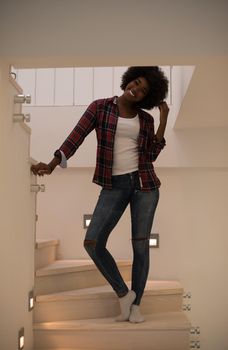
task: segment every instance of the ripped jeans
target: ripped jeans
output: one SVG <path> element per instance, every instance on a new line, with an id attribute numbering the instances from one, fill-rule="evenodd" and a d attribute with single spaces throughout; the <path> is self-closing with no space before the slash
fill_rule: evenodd
<path id="1" fill-rule="evenodd" d="M 84 246 L 89 255 L 97 267 L 109 283 L 119 297 L 123 296 L 128 292 L 128 288 L 121 275 L 114 259 L 110 253 L 106 248 L 106 243 L 111 232 L 114 228 L 128 205 L 130 203 L 132 231 L 133 262 L 132 269 L 132 289 L 136 293 L 136 297 L 134 304 L 139 305 L 143 294 L 147 279 L 149 270 L 149 238 L 153 222 L 154 215 L 159 198 L 159 190 L 155 189 L 148 192 L 141 192 L 140 187 L 138 172 L 135 172 L 127 174 L 114 176 L 112 178 L 113 188 L 110 190 L 102 189 L 89 226 L 85 237 Z"/>

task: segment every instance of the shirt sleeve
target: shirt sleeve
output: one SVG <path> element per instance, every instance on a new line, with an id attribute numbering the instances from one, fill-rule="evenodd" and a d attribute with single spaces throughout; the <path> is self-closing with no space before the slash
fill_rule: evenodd
<path id="1" fill-rule="evenodd" d="M 65 167 L 66 163 L 67 165 L 67 160 L 73 155 L 82 143 L 87 135 L 95 128 L 96 124 L 97 105 L 96 100 L 89 105 L 89 106 L 84 113 L 74 128 L 66 139 L 61 146 L 58 151 L 60 151 L 62 156 L 60 166 Z"/>
<path id="2" fill-rule="evenodd" d="M 67 168 L 67 159 L 64 153 L 60 150 L 61 156 L 61 163 L 58 165 L 63 168 Z"/>

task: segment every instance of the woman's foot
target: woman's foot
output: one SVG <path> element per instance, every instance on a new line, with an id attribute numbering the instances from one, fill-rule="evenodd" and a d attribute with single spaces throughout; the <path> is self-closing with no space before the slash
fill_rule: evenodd
<path id="1" fill-rule="evenodd" d="M 120 307 L 121 313 L 119 316 L 117 316 L 115 320 L 118 322 L 121 322 L 128 321 L 130 315 L 132 303 L 133 303 L 136 297 L 135 291 L 131 290 L 123 297 L 119 298 Z"/>
<path id="2" fill-rule="evenodd" d="M 134 323 L 139 323 L 144 322 L 145 319 L 141 313 L 138 305 L 134 305 L 134 303 L 131 307 L 130 315 L 129 320 L 129 322 Z"/>

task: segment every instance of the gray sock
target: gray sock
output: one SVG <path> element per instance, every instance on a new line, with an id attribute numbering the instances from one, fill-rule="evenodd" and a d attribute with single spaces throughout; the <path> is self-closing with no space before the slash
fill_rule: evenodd
<path id="1" fill-rule="evenodd" d="M 142 314 L 141 313 L 138 305 L 134 305 L 134 303 L 131 307 L 130 315 L 129 320 L 132 323 L 140 323 L 144 321 L 145 320 Z"/>
<path id="2" fill-rule="evenodd" d="M 119 301 L 121 313 L 115 320 L 118 322 L 128 321 L 130 314 L 131 310 L 131 306 L 134 301 L 136 297 L 135 291 L 131 290 L 124 296 L 125 297 L 119 298 Z"/>

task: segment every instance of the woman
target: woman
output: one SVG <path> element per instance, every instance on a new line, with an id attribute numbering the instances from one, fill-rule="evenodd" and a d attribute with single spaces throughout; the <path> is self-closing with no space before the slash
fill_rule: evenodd
<path id="1" fill-rule="evenodd" d="M 93 181 L 102 187 L 84 243 L 85 248 L 96 265 L 115 291 L 119 299 L 121 313 L 115 321 L 129 321 L 133 323 L 143 322 L 144 318 L 141 314 L 139 308 L 149 271 L 149 238 L 155 212 L 159 197 L 160 182 L 155 173 L 152 162 L 154 162 L 165 145 L 164 135 L 169 111 L 167 104 L 163 101 L 168 91 L 168 80 L 158 66 L 149 67 L 130 67 L 123 75 L 121 85 L 123 92 L 122 96 L 96 100 L 91 103 L 73 130 L 58 150 L 54 153 L 54 157 L 49 164 L 39 163 L 31 167 L 32 172 L 38 175 L 51 174 L 57 165 L 66 167 L 66 160 L 72 156 L 88 134 L 95 128 L 97 136 L 97 159 Z M 122 215 L 128 204 L 130 204 L 132 228 L 133 261 L 132 272 L 132 284 L 130 291 L 122 278 L 122 277 L 112 256 L 106 248 L 108 237 Z M 142 109 L 151 109 L 158 106 L 160 113 L 160 123 L 156 133 L 154 131 L 154 121 L 152 116 Z"/>

